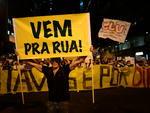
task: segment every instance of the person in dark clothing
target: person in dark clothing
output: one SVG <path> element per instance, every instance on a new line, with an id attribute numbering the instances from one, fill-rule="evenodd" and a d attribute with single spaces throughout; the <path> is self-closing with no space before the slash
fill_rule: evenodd
<path id="1" fill-rule="evenodd" d="M 49 96 L 49 100 L 46 105 L 47 105 L 47 112 L 50 113 L 69 113 L 69 102 L 70 98 L 69 91 L 69 74 L 71 70 L 75 69 L 76 66 L 84 61 L 86 57 L 78 57 L 78 58 L 74 60 L 69 64 L 61 64 L 61 59 L 59 58 L 52 58 L 51 61 L 52 66 L 50 67 L 42 65 L 32 62 L 26 62 L 29 64 L 33 66 L 39 70 L 39 71 L 43 72 L 47 79 L 48 88 Z"/>

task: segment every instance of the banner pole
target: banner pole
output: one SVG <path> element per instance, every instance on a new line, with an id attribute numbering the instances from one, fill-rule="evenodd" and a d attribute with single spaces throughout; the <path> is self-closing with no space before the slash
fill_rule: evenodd
<path id="1" fill-rule="evenodd" d="M 17 56 L 18 63 L 18 67 L 17 70 L 18 68 L 19 80 L 20 78 L 21 91 L 22 103 L 25 104 L 24 99 L 23 86 L 22 81 L 21 72 L 19 60 L 19 56 Z"/>
<path id="2" fill-rule="evenodd" d="M 95 99 L 94 88 L 94 82 L 93 69 L 93 57 L 91 57 L 92 59 L 91 68 L 92 66 L 92 102 L 95 103 Z"/>
<path id="3" fill-rule="evenodd" d="M 1 82 L 2 78 L 1 76 L 2 76 L 1 72 L 2 74 L 2 66 L 0 66 L 0 92 L 1 90 L 1 86 L 2 88 L 1 84 L 2 80 Z"/>

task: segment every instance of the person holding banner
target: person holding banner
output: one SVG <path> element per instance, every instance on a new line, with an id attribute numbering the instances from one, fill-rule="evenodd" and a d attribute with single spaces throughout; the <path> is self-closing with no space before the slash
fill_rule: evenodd
<path id="1" fill-rule="evenodd" d="M 47 113 L 69 113 L 69 101 L 70 97 L 69 92 L 69 74 L 71 70 L 75 69 L 76 66 L 84 61 L 86 57 L 79 57 L 75 59 L 69 64 L 61 64 L 61 62 L 62 62 L 60 58 L 51 58 L 51 62 L 52 66 L 50 67 L 43 65 L 41 65 L 37 63 L 29 61 L 26 63 L 28 64 L 35 67 L 36 68 L 40 71 L 43 72 L 47 79 L 48 89 L 49 95 L 49 99 L 46 105 L 47 107 Z"/>
<path id="2" fill-rule="evenodd" d="M 129 67 L 126 62 L 127 61 L 121 60 L 119 66 L 120 76 L 119 80 L 119 84 L 120 86 L 123 78 L 126 86 L 127 84 L 128 86 L 127 77 L 128 76 L 130 71 L 129 72 Z"/>

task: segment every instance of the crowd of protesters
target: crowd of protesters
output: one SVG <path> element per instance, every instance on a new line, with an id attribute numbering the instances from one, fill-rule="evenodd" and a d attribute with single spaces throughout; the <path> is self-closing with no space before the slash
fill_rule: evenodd
<path id="1" fill-rule="evenodd" d="M 133 62 L 132 64 L 130 60 L 126 60 L 124 57 L 120 57 L 120 59 L 118 59 L 113 55 L 103 55 L 105 54 L 96 50 L 93 53 L 93 58 L 89 57 L 86 58 L 84 63 L 83 65 L 87 68 L 91 67 L 91 64 L 108 64 L 114 66 L 112 67 L 117 67 L 119 69 L 121 67 L 123 67 L 127 65 L 127 66 L 131 66 L 135 65 L 135 63 L 139 65 L 140 66 L 146 67 L 150 66 L 150 62 L 146 60 L 135 61 L 133 65 Z M 1 69 L 6 70 L 4 69 L 12 70 L 12 69 L 16 70 L 17 68 L 18 63 L 16 54 L 12 53 L 13 54 L 4 55 L 0 56 L 0 65 Z M 47 65 L 51 66 L 50 59 L 51 58 L 47 58 L 45 59 L 34 59 L 34 62 L 41 63 L 39 64 Z M 19 62 L 21 66 L 22 69 L 23 67 L 29 69 L 30 67 L 31 66 L 26 66 L 26 60 L 20 60 Z M 62 63 L 68 64 L 72 62 L 72 59 L 62 58 Z M 82 65 L 81 63 L 80 65 Z"/>

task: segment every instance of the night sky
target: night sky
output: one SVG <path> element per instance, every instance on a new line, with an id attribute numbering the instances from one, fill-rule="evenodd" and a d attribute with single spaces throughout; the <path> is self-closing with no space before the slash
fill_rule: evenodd
<path id="1" fill-rule="evenodd" d="M 10 1 L 4 0 L 0 0 L 0 21 L 1 27 L 0 25 L 1 30 L 0 34 L 1 42 L 6 40 L 5 44 L 7 42 L 8 38 L 6 32 L 7 34 L 7 29 L 12 29 L 12 27 L 8 27 L 7 24 L 7 18 L 22 17 L 34 16 L 51 15 L 61 14 L 74 13 L 90 12 L 91 20 L 91 34 L 92 42 L 98 46 L 107 46 L 112 44 L 116 44 L 117 43 L 111 40 L 106 40 L 98 38 L 98 32 L 101 27 L 102 22 L 103 18 L 119 19 L 122 20 L 126 21 L 131 22 L 131 26 L 128 34 L 127 39 L 133 36 L 144 35 L 145 35 L 146 32 L 150 32 L 150 27 L 149 29 L 150 24 L 149 20 L 150 20 L 149 14 L 150 8 L 150 3 L 147 2 L 149 1 L 140 0 L 136 1 L 126 0 L 8 0 Z M 81 9 L 80 5 L 81 1 L 83 1 L 83 5 Z"/>

